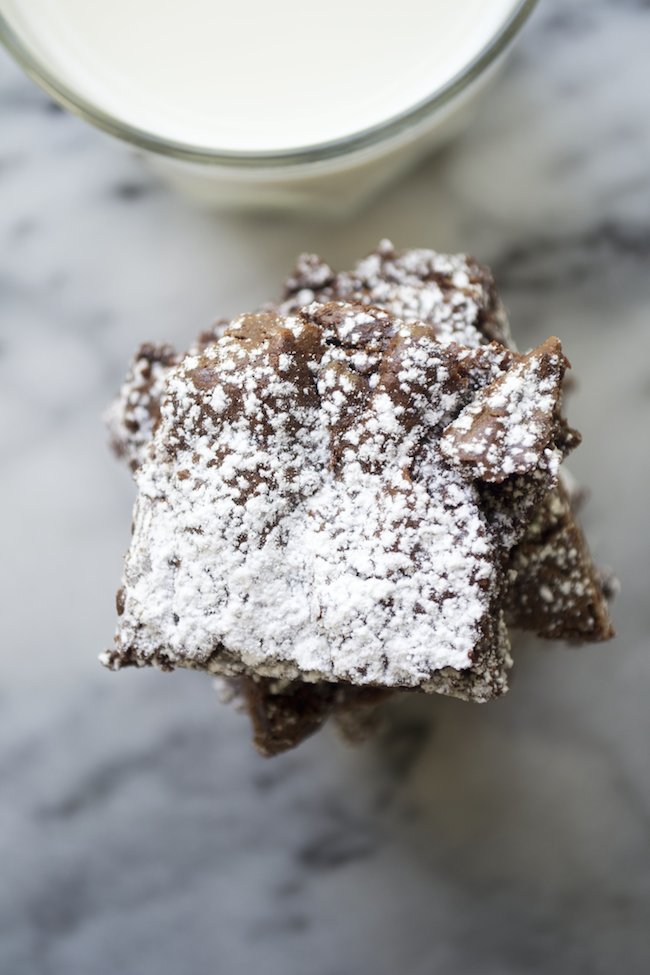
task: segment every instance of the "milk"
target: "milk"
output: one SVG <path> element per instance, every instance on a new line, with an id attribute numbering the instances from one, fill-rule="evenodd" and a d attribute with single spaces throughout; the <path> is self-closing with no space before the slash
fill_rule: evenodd
<path id="1" fill-rule="evenodd" d="M 319 4 L 305 0 L 80 0 L 6 0 L 0 5 L 15 30 L 52 75 L 75 94 L 126 125 L 170 142 L 226 153 L 272 153 L 335 142 L 380 125 L 424 101 L 454 78 L 487 46 L 519 4 L 510 0 L 328 0 Z"/>

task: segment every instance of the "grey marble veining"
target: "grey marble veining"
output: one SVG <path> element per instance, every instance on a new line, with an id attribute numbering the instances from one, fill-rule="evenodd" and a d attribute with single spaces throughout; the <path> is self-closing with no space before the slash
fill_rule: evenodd
<path id="1" fill-rule="evenodd" d="M 645 2 L 542 0 L 507 70 L 468 133 L 347 223 L 208 216 L 167 193 L 133 153 L 53 106 L 5 56 L 0 57 L 0 561 L 2 678 L 0 682 L 0 971 L 5 975 L 245 975 L 257 971 L 280 975 L 475 975 L 647 973 L 650 963 L 650 646 L 650 534 L 647 496 L 650 479 L 650 126 L 647 105 L 650 10 Z M 107 451 L 99 414 L 118 385 L 131 350 L 142 337 L 184 343 L 214 317 L 252 307 L 275 294 L 297 251 L 313 248 L 343 267 L 388 234 L 397 244 L 468 250 L 495 267 L 521 346 L 560 334 L 579 381 L 568 412 L 585 439 L 569 466 L 592 489 L 584 523 L 599 559 L 616 567 L 623 587 L 614 609 L 619 637 L 611 645 L 575 650 L 527 641 L 518 649 L 512 692 L 501 702 L 478 708 L 443 699 L 397 704 L 380 739 L 351 751 L 327 731 L 296 752 L 267 763 L 251 751 L 244 717 L 218 702 L 210 681 L 194 674 L 105 673 L 95 659 L 111 638 L 120 561 L 127 542 L 132 485 Z"/>

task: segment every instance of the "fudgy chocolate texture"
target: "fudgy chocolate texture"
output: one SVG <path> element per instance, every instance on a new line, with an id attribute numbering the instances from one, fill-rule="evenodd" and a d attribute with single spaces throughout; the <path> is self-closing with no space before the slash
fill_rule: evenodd
<path id="1" fill-rule="evenodd" d="M 580 440 L 561 414 L 561 388 L 566 361 L 555 338 L 522 357 L 511 343 L 506 317 L 489 272 L 467 258 L 414 250 L 398 256 L 386 242 L 352 272 L 337 275 L 315 257 L 302 257 L 281 305 L 203 333 L 185 358 L 164 347 L 143 346 L 108 417 L 114 448 L 128 460 L 139 484 L 134 536 L 119 597 L 120 624 L 114 648 L 102 658 L 108 666 L 186 666 L 220 674 L 235 685 L 251 714 L 258 750 L 269 755 L 293 746 L 332 717 L 354 739 L 371 726 L 378 702 L 400 688 L 417 688 L 481 701 L 504 693 L 510 661 L 506 621 L 547 636 L 579 642 L 611 636 L 603 584 L 589 556 L 565 487 L 558 480 L 559 462 Z"/>
<path id="2" fill-rule="evenodd" d="M 432 325 L 441 341 L 477 346 L 493 341 L 515 350 L 506 316 L 490 271 L 465 255 L 448 255 L 425 249 L 397 251 L 389 241 L 381 241 L 376 251 L 364 258 L 350 271 L 336 272 L 316 255 L 302 254 L 286 283 L 280 310 L 286 312 L 315 300 L 352 300 L 386 308 L 404 320 L 419 319 Z M 506 599 L 508 625 L 535 632 L 540 636 L 577 643 L 608 640 L 613 634 L 607 601 L 607 585 L 592 559 L 575 512 L 567 502 L 567 490 L 561 481 L 549 495 L 540 492 L 539 508 L 531 522 L 530 531 L 513 550 L 511 563 L 512 587 Z M 580 436 L 566 427 L 566 450 L 577 446 Z M 554 511 L 563 511 L 561 531 Z M 506 485 L 506 491 L 516 490 L 516 482 Z"/>
<path id="3" fill-rule="evenodd" d="M 264 757 L 272 757 L 296 746 L 320 729 L 332 717 L 345 738 L 352 743 L 360 742 L 377 727 L 379 707 L 391 696 L 391 692 L 378 688 L 358 688 L 321 682 L 307 683 L 303 681 L 280 682 L 268 678 L 250 677 L 230 680 L 231 687 L 244 704 L 252 723 L 254 745 Z"/>
<path id="4" fill-rule="evenodd" d="M 590 558 L 586 542 L 575 513 L 570 492 L 561 482 L 554 491 L 548 493 L 538 505 L 523 540 L 513 551 L 511 562 L 514 578 L 507 592 L 507 615 L 522 628 L 551 639 L 562 639 L 572 643 L 584 643 L 592 633 L 593 641 L 601 641 L 614 636 L 606 599 L 608 587 L 608 578 L 596 570 Z"/>

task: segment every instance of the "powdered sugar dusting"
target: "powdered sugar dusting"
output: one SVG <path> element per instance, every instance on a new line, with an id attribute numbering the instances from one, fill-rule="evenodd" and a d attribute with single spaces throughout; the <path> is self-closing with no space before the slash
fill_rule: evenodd
<path id="1" fill-rule="evenodd" d="M 352 271 L 335 272 L 316 255 L 306 254 L 301 256 L 286 285 L 284 300 L 279 307 L 281 313 L 289 312 L 316 300 L 322 301 L 332 299 L 354 301 L 381 307 L 407 322 L 420 321 L 432 325 L 440 342 L 457 342 L 468 347 L 477 347 L 494 339 L 509 347 L 511 342 L 507 319 L 489 270 L 465 255 L 440 253 L 429 249 L 411 249 L 398 253 L 389 240 L 382 240 L 375 252 L 358 262 Z"/>
<path id="2" fill-rule="evenodd" d="M 133 541 L 125 566 L 122 613 L 115 649 L 104 662 L 197 666 L 228 674 L 239 672 L 391 686 L 421 686 L 461 693 L 452 673 L 469 675 L 463 693 L 482 699 L 504 690 L 509 646 L 500 608 L 503 589 L 503 534 L 493 530 L 483 510 L 476 476 L 461 459 L 443 454 L 440 437 L 499 376 L 513 381 L 522 360 L 497 345 L 468 348 L 441 341 L 434 326 L 408 324 L 379 309 L 330 302 L 282 318 L 269 313 L 238 318 L 223 337 L 169 371 L 153 444 L 137 475 L 139 491 Z M 535 408 L 526 414 L 537 421 L 546 405 L 551 411 L 547 432 L 552 439 L 552 404 L 536 393 Z"/>
<path id="3" fill-rule="evenodd" d="M 612 631 L 608 613 L 605 584 L 592 561 L 576 516 L 569 508 L 562 530 L 557 530 L 549 509 L 552 503 L 562 504 L 561 490 L 555 487 L 560 461 L 580 441 L 573 430 L 568 432 L 561 447 L 546 446 L 536 467 L 529 475 L 511 475 L 501 484 L 482 491 L 492 524 L 506 534 L 508 543 L 521 539 L 521 547 L 513 550 L 511 572 L 513 581 L 509 602 L 509 622 L 555 638 L 567 637 L 573 641 L 609 638 Z M 317 298 L 346 298 L 390 308 L 393 313 L 406 319 L 417 316 L 433 324 L 442 342 L 456 341 L 475 348 L 493 340 L 514 351 L 506 317 L 489 270 L 463 255 L 445 255 L 419 249 L 397 253 L 389 241 L 381 241 L 375 253 L 361 261 L 352 271 L 336 273 L 315 255 L 302 255 L 287 283 L 282 308 L 287 310 Z M 559 593 L 552 574 L 571 564 L 570 594 Z M 542 566 L 548 585 L 558 597 L 549 602 L 539 598 L 538 566 Z M 534 516 L 528 535 L 519 530 Z M 544 499 L 550 486 L 551 497 Z M 513 506 L 519 514 L 513 518 Z"/>
<path id="4" fill-rule="evenodd" d="M 510 614 L 516 611 L 519 620 L 543 637 L 569 639 L 573 642 L 608 639 L 614 634 L 603 594 L 611 584 L 610 580 L 605 580 L 592 565 L 581 530 L 572 509 L 576 499 L 576 490 L 563 473 L 559 478 L 556 490 L 546 494 L 534 513 L 523 542 L 513 551 L 512 562 L 514 582 L 508 597 Z"/>
<path id="5" fill-rule="evenodd" d="M 467 464 L 484 480 L 498 483 L 515 474 L 527 474 L 539 463 L 540 455 L 549 443 L 559 404 L 566 361 L 561 353 L 559 339 L 549 339 L 539 348 L 530 353 L 482 391 L 447 428 L 441 440 L 441 450 L 446 457 Z"/>
<path id="6" fill-rule="evenodd" d="M 165 382 L 171 367 L 180 360 L 170 345 L 156 346 L 148 343 L 141 346 L 135 356 L 118 396 L 106 412 L 105 418 L 112 444 L 117 454 L 125 458 L 133 471 L 142 463 L 160 413 L 160 401 Z"/>

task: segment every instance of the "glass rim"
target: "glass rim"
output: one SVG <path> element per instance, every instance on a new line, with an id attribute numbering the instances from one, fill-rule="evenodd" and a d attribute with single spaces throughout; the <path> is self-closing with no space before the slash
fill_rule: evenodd
<path id="1" fill-rule="evenodd" d="M 334 140 L 286 149 L 255 151 L 222 150 L 173 140 L 126 122 L 104 110 L 58 79 L 40 59 L 36 57 L 10 24 L 6 16 L 0 11 L 0 42 L 30 78 L 57 102 L 96 127 L 139 148 L 163 156 L 194 163 L 235 168 L 261 168 L 290 166 L 338 158 L 376 145 L 399 134 L 423 121 L 437 110 L 447 105 L 483 74 L 515 38 L 536 6 L 537 0 L 518 0 L 498 30 L 472 60 L 455 75 L 424 99 L 400 113 L 369 127 Z"/>

